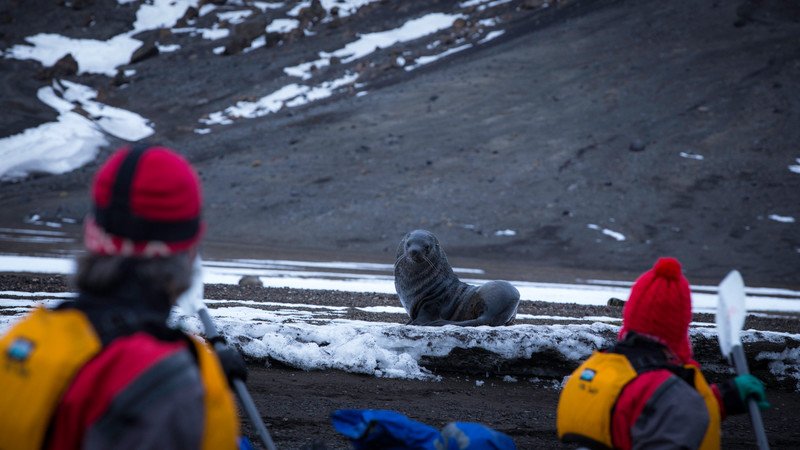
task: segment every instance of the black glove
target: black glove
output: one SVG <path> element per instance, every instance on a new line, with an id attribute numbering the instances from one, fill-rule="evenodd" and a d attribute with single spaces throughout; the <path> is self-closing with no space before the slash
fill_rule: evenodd
<path id="1" fill-rule="evenodd" d="M 247 380 L 248 370 L 245 362 L 241 355 L 236 348 L 229 345 L 216 345 L 215 350 L 222 367 L 230 383 L 231 382 L 236 379 Z"/>
<path id="2" fill-rule="evenodd" d="M 725 381 L 717 385 L 721 395 L 726 412 L 729 415 L 741 414 L 748 411 L 747 401 L 750 396 L 755 398 L 759 409 L 765 410 L 771 406 L 766 399 L 763 382 L 754 376 L 749 374 L 745 375 L 741 375 Z"/>

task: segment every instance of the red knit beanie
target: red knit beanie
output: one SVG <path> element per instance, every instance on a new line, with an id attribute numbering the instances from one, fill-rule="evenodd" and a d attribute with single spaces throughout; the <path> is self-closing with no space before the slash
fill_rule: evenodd
<path id="1" fill-rule="evenodd" d="M 202 195 L 199 179 L 189 163 L 182 157 L 166 147 L 141 145 L 119 149 L 106 161 L 96 174 L 92 186 L 93 214 L 85 219 L 85 245 L 90 252 L 98 254 L 144 257 L 165 256 L 190 249 L 198 243 L 204 230 L 201 214 Z"/>
<path id="2" fill-rule="evenodd" d="M 629 330 L 634 332 L 656 338 L 666 345 L 684 363 L 692 363 L 692 350 L 688 335 L 689 326 L 692 318 L 691 296 L 688 281 L 683 275 L 680 263 L 676 259 L 667 257 L 658 259 L 652 269 L 642 274 L 633 285 L 629 298 L 625 305 L 623 313 L 623 324 L 619 335 L 622 339 Z"/>

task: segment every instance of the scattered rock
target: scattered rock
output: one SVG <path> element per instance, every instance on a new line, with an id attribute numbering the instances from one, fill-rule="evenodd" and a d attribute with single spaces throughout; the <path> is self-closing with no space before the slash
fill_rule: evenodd
<path id="1" fill-rule="evenodd" d="M 7 25 L 12 23 L 14 19 L 13 20 L 13 16 L 9 10 L 2 10 L 4 11 L 0 11 L 0 24 Z"/>
<path id="2" fill-rule="evenodd" d="M 126 76 L 123 69 L 118 69 L 113 79 L 112 80 L 112 85 L 117 87 L 121 86 L 130 82 L 130 78 Z"/>
<path id="3" fill-rule="evenodd" d="M 58 60 L 53 66 L 41 69 L 37 74 L 36 79 L 47 80 L 55 78 L 60 78 L 77 74 L 78 68 L 78 63 L 70 53 Z"/>
<path id="4" fill-rule="evenodd" d="M 279 43 L 283 40 L 283 36 L 281 33 L 273 32 L 269 32 L 267 33 L 266 34 L 266 47 L 273 47 Z"/>
<path id="5" fill-rule="evenodd" d="M 629 148 L 629 150 L 635 152 L 639 152 L 644 151 L 646 147 L 646 143 L 643 141 L 639 139 L 635 139 L 630 143 Z"/>
<path id="6" fill-rule="evenodd" d="M 149 58 L 157 56 L 159 53 L 158 47 L 156 45 L 156 39 L 153 37 L 151 37 L 146 39 L 143 43 L 132 55 L 130 59 L 130 64 L 133 64 Z"/>
<path id="7" fill-rule="evenodd" d="M 80 10 L 93 5 L 95 0 L 67 0 L 63 2 L 63 5 L 70 8 L 74 10 Z"/>
<path id="8" fill-rule="evenodd" d="M 540 8 L 546 3 L 545 0 L 523 0 L 519 6 L 523 9 L 531 10 Z"/>
<path id="9" fill-rule="evenodd" d="M 190 6 L 186 11 L 183 16 L 180 20 L 187 22 L 194 19 L 198 17 L 199 13 L 198 9 L 194 6 Z"/>
<path id="10" fill-rule="evenodd" d="M 618 298 L 613 297 L 608 300 L 607 305 L 613 307 L 624 307 L 625 303 L 626 303 L 625 300 L 622 300 Z"/>
<path id="11" fill-rule="evenodd" d="M 321 4 L 319 0 L 312 0 L 311 4 L 307 7 L 301 9 L 298 14 L 298 19 L 303 23 L 316 23 L 322 20 L 327 15 L 325 8 Z"/>
<path id="12" fill-rule="evenodd" d="M 239 280 L 238 285 L 242 287 L 256 287 L 260 288 L 263 287 L 263 283 L 258 276 L 250 275 L 246 275 Z"/>
<path id="13" fill-rule="evenodd" d="M 251 20 L 248 20 L 237 25 L 233 28 L 229 42 L 225 45 L 224 55 L 231 55 L 239 53 L 244 49 L 250 46 L 253 40 L 264 34 L 267 24 L 267 18 L 264 16 L 257 16 Z"/>

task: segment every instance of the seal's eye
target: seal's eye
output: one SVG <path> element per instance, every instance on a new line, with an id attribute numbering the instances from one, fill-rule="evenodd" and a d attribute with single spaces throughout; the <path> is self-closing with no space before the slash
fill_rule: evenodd
<path id="1" fill-rule="evenodd" d="M 430 252 L 431 247 L 430 244 L 425 244 L 424 249 L 424 251 L 426 254 Z"/>

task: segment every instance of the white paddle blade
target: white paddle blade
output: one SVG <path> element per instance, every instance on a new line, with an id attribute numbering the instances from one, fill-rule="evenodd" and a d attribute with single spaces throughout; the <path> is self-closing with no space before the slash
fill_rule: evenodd
<path id="1" fill-rule="evenodd" d="M 743 326 L 746 314 L 746 309 L 744 287 L 744 283 L 740 273 L 734 269 L 727 275 L 719 285 L 718 296 L 718 306 L 716 316 L 716 322 L 720 345 L 721 350 L 723 355 L 727 357 L 731 354 L 731 349 L 737 345 L 741 345 L 740 333 Z"/>
<path id="2" fill-rule="evenodd" d="M 177 299 L 176 303 L 187 316 L 192 316 L 205 307 L 203 300 L 204 291 L 202 270 L 202 260 L 198 253 L 193 260 L 192 275 L 192 282 L 189 288 Z"/>

